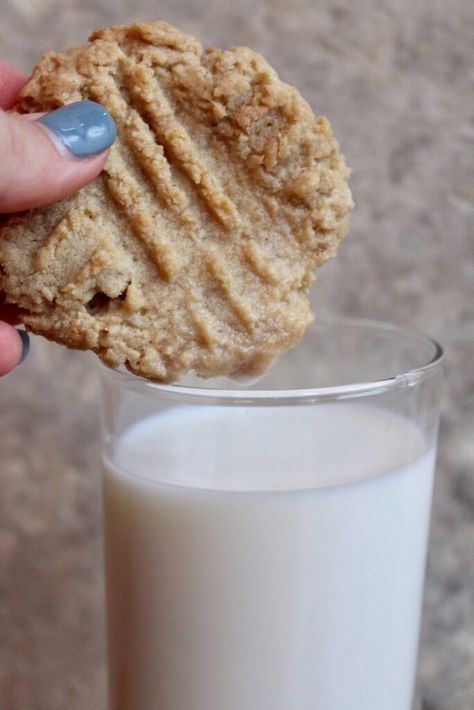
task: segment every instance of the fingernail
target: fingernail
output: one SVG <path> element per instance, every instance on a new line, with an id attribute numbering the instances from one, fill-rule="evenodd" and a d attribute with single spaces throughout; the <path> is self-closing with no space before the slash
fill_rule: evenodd
<path id="1" fill-rule="evenodd" d="M 62 143 L 70 151 L 77 157 L 87 157 L 99 154 L 111 146 L 116 136 L 116 129 L 115 124 L 109 112 L 101 105 L 93 101 L 87 100 L 66 105 L 43 116 L 37 121 L 49 129 Z"/>
<path id="2" fill-rule="evenodd" d="M 26 358 L 29 352 L 30 348 L 30 339 L 28 333 L 22 329 L 18 328 L 16 329 L 20 336 L 22 341 L 22 352 L 21 357 L 18 364 L 21 364 Z"/>

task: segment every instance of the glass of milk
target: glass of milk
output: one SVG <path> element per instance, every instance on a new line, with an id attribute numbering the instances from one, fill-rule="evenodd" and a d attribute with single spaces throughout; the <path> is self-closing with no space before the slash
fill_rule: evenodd
<path id="1" fill-rule="evenodd" d="M 104 499 L 110 710 L 411 710 L 413 697 L 439 410 L 442 352 L 435 342 L 397 327 L 365 321 L 321 320 L 307 338 L 258 381 L 246 386 L 226 380 L 205 381 L 190 377 L 180 385 L 160 385 L 102 366 Z"/>

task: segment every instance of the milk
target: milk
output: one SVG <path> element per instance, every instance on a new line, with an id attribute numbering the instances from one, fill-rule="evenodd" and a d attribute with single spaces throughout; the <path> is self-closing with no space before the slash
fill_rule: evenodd
<path id="1" fill-rule="evenodd" d="M 104 478 L 111 710 L 410 710 L 416 660 L 434 458 L 414 424 L 385 410 L 358 403 L 317 406 L 280 407 L 173 407 L 134 425 L 122 436 L 106 463 Z"/>

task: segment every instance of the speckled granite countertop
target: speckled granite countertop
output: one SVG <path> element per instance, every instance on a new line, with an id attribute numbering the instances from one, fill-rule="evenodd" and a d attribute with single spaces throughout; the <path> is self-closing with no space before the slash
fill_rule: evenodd
<path id="1" fill-rule="evenodd" d="M 392 320 L 426 331 L 444 343 L 447 355 L 447 381 L 440 444 L 420 665 L 420 686 L 431 710 L 469 710 L 474 707 L 474 344 L 473 296 L 474 270 L 474 74 L 474 6 L 471 0 L 394 0 L 341 2 L 337 0 L 201 0 L 140 0 L 3 0 L 0 9 L 0 55 L 28 71 L 42 51 L 82 42 L 92 28 L 112 23 L 160 17 L 198 34 L 208 45 L 248 44 L 263 52 L 286 80 L 299 86 L 317 112 L 328 114 L 354 172 L 352 185 L 357 203 L 352 230 L 338 258 L 321 272 L 315 289 L 315 303 L 325 311 Z M 35 337 L 29 361 L 0 384 L 0 708 L 12 710 L 103 710 L 105 681 L 104 664 L 97 417 L 97 391 L 91 355 L 70 352 Z"/>

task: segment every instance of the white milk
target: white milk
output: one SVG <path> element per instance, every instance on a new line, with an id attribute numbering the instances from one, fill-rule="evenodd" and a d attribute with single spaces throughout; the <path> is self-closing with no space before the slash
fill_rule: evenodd
<path id="1" fill-rule="evenodd" d="M 409 710 L 412 698 L 433 471 L 434 451 L 426 453 L 421 433 L 407 421 L 383 410 L 353 403 L 314 407 L 242 408 L 189 407 L 169 409 L 130 428 L 119 442 L 112 461 L 106 464 L 104 482 L 108 592 L 111 710 Z"/>

